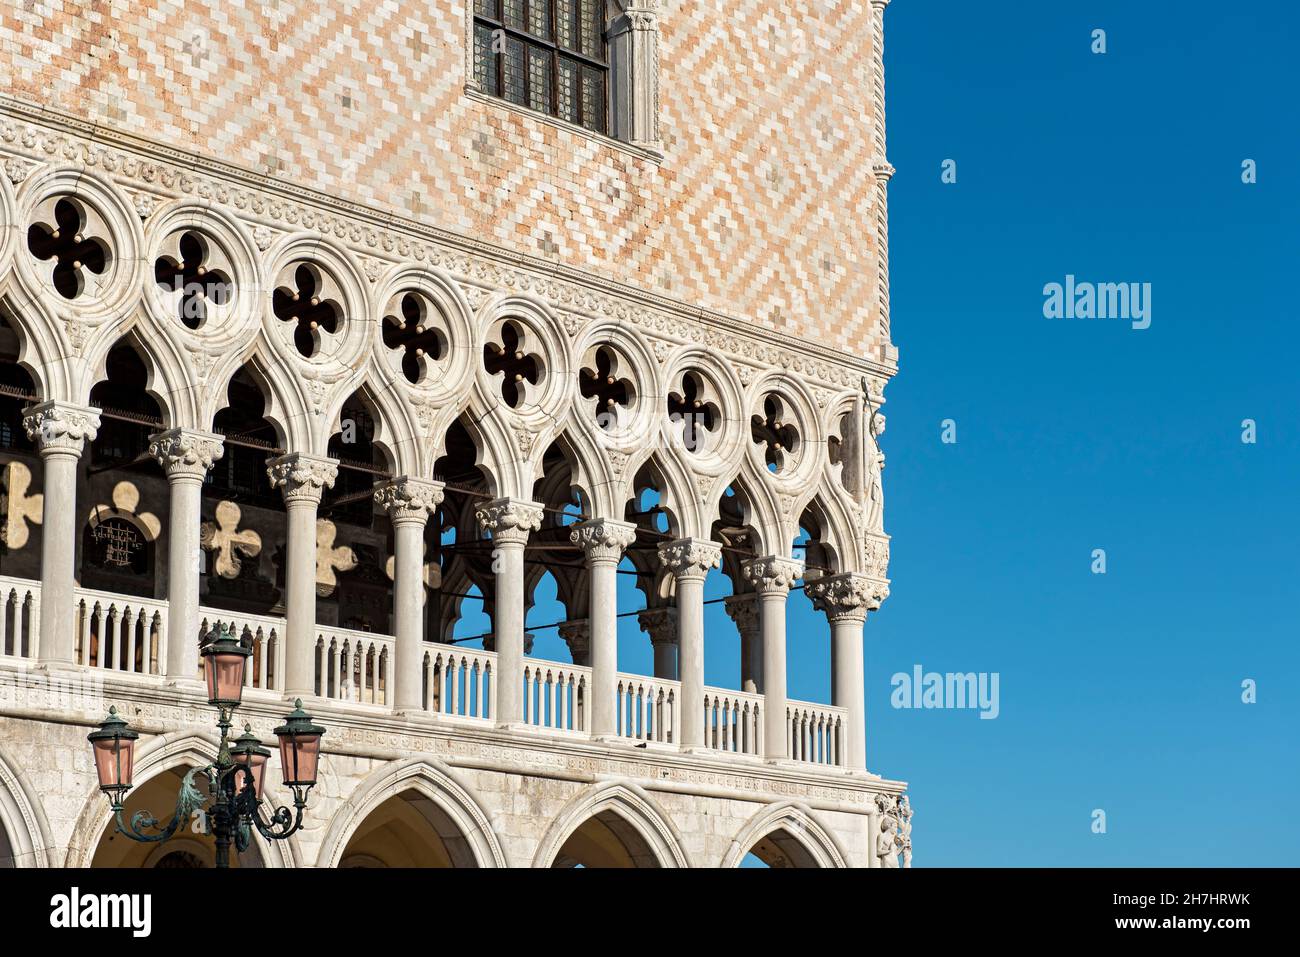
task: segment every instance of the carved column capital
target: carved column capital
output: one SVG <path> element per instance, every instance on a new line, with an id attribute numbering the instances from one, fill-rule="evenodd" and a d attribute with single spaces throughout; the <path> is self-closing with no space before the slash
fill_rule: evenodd
<path id="1" fill-rule="evenodd" d="M 741 567 L 746 579 L 760 596 L 787 594 L 793 584 L 804 572 L 803 562 L 777 556 L 767 556 L 750 560 Z"/>
<path id="2" fill-rule="evenodd" d="M 513 498 L 501 498 L 476 507 L 475 515 L 483 530 L 491 534 L 494 543 L 526 545 L 530 532 L 539 530 L 544 512 L 543 506 L 537 503 Z"/>
<path id="3" fill-rule="evenodd" d="M 612 564 L 617 565 L 627 547 L 634 543 L 636 536 L 636 526 L 630 523 L 609 519 L 592 519 L 575 524 L 571 529 L 570 540 L 582 548 L 589 564 Z"/>
<path id="4" fill-rule="evenodd" d="M 706 540 L 689 538 L 676 540 L 659 545 L 658 552 L 661 563 L 680 581 L 695 580 L 704 581 L 710 569 L 719 567 L 721 560 L 721 549 L 717 544 Z"/>
<path id="5" fill-rule="evenodd" d="M 677 612 L 675 608 L 666 607 L 643 610 L 638 615 L 638 622 L 641 630 L 650 637 L 652 645 L 665 644 L 676 645 L 678 641 Z"/>
<path id="6" fill-rule="evenodd" d="M 558 632 L 561 639 L 565 641 L 570 651 L 571 657 L 574 663 L 580 665 L 588 665 L 590 661 L 590 626 L 589 619 L 579 619 L 563 622 L 558 627 Z"/>
<path id="7" fill-rule="evenodd" d="M 741 635 L 757 635 L 760 625 L 760 616 L 756 594 L 746 592 L 726 597 L 724 601 L 724 607 Z"/>
<path id="8" fill-rule="evenodd" d="M 280 488 L 287 506 L 302 503 L 319 505 L 324 489 L 333 486 L 337 476 L 337 462 L 332 459 L 300 453 L 291 453 L 268 461 L 267 473 L 272 487 Z"/>
<path id="9" fill-rule="evenodd" d="M 150 435 L 149 454 L 159 462 L 169 479 L 179 480 L 188 479 L 202 482 L 207 473 L 224 454 L 224 442 L 221 436 L 198 430 L 177 428 Z"/>
<path id="10" fill-rule="evenodd" d="M 863 622 L 868 612 L 877 610 L 888 595 L 888 586 L 884 582 L 852 573 L 822 577 L 808 584 L 804 590 L 816 608 L 826 614 L 831 622 L 855 620 Z"/>
<path id="11" fill-rule="evenodd" d="M 374 491 L 374 502 L 385 510 L 394 525 L 413 523 L 424 524 L 429 516 L 443 500 L 445 484 L 426 480 L 403 476 Z"/>
<path id="12" fill-rule="evenodd" d="M 31 406 L 24 410 L 23 424 L 29 438 L 36 443 L 42 456 L 57 455 L 81 456 L 85 443 L 94 440 L 100 423 L 100 414 L 98 409 L 57 401 L 48 401 Z"/>

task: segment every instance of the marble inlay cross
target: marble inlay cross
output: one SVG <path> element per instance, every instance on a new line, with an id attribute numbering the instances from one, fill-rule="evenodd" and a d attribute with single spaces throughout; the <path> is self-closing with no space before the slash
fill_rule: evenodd
<path id="1" fill-rule="evenodd" d="M 262 549 L 262 538 L 255 530 L 239 528 L 243 512 L 235 502 L 221 501 L 216 506 L 214 515 L 215 523 L 207 522 L 202 524 L 200 532 L 200 548 L 214 554 L 213 569 L 221 578 L 232 579 L 239 577 L 242 567 L 242 559 L 258 557 Z"/>
<path id="2" fill-rule="evenodd" d="M 352 548 L 345 546 L 336 547 L 337 529 L 335 523 L 327 519 L 317 519 L 317 537 L 316 573 L 317 593 L 320 597 L 327 597 L 332 594 L 337 586 L 336 572 L 347 572 L 357 567 L 358 561 L 355 553 Z"/>
<path id="3" fill-rule="evenodd" d="M 41 524 L 43 520 L 43 508 L 44 496 L 40 494 L 27 495 L 32 482 L 32 474 L 28 466 L 21 462 L 11 461 L 4 466 L 5 481 L 4 514 L 5 523 L 0 532 L 0 538 L 9 550 L 19 550 L 27 544 L 30 534 L 28 523 Z"/>

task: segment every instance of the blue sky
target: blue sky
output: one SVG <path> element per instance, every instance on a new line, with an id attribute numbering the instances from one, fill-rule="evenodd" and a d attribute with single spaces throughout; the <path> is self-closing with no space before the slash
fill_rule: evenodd
<path id="1" fill-rule="evenodd" d="M 1102 3 L 978 4 L 900 0 L 886 10 L 889 158 L 899 171 L 890 186 L 893 337 L 901 352 L 901 372 L 887 391 L 887 529 L 893 536 L 893 597 L 867 627 L 869 765 L 912 784 L 917 865 L 1294 865 L 1300 861 L 1296 703 L 1300 440 L 1294 257 L 1300 252 L 1300 131 L 1295 117 L 1297 11 L 1288 4 Z M 889 676 L 919 663 L 928 670 L 1000 672 L 1001 715 L 984 721 L 974 711 L 894 710 L 889 706 Z M 1043 318 L 1043 286 L 1069 274 L 1091 281 L 1152 283 L 1152 324 Z M 1241 681 L 1258 681 L 1258 704 L 1241 703 Z M 1091 574 L 1092 549 L 1106 549 L 1107 574 Z M 957 444 L 939 441 L 943 419 L 957 422 Z M 1106 810 L 1107 834 L 1091 833 L 1091 812 Z M 957 183 L 941 183 L 941 163 L 957 160 Z M 1258 183 L 1243 185 L 1241 163 L 1256 160 Z M 1091 53 L 1091 32 L 1106 30 L 1107 53 Z M 1246 417 L 1258 422 L 1257 444 L 1241 442 Z"/>
<path id="2" fill-rule="evenodd" d="M 898 171 L 890 187 L 893 334 L 902 370 L 887 391 L 887 529 L 893 536 L 893 596 L 866 626 L 869 767 L 911 783 L 917 865 L 1293 865 L 1300 862 L 1296 702 L 1300 439 L 1293 259 L 1300 251 L 1300 129 L 1295 120 L 1297 12 L 1286 4 L 1014 3 L 897 0 L 886 12 L 889 158 Z M 982 721 L 974 710 L 893 710 L 890 678 L 919 664 L 928 671 L 999 673 L 1000 716 Z M 1070 274 L 1082 281 L 1151 283 L 1152 324 L 1043 318 L 1043 287 Z M 791 598 L 789 696 L 829 702 L 828 626 L 800 594 Z M 739 687 L 738 638 L 721 605 L 706 607 L 706 682 Z M 632 618 L 620 621 L 620 669 L 651 674 L 651 646 Z M 562 619 L 545 581 L 528 621 L 533 626 Z M 538 630 L 536 655 L 568 660 L 555 630 Z M 1242 160 L 1257 161 L 1258 183 L 1242 184 Z M 1242 703 L 1242 680 L 1258 682 L 1258 703 Z M 642 606 L 626 578 L 620 611 Z M 1106 550 L 1107 574 L 1092 574 L 1093 549 Z M 957 183 L 940 182 L 943 160 L 957 161 Z M 1257 443 L 1242 443 L 1242 420 L 1257 421 Z M 1106 30 L 1106 54 L 1091 53 L 1093 29 Z M 715 573 L 705 597 L 725 595 L 727 580 Z M 956 422 L 956 444 L 940 442 L 944 419 Z M 1094 809 L 1106 812 L 1106 834 L 1092 833 Z"/>

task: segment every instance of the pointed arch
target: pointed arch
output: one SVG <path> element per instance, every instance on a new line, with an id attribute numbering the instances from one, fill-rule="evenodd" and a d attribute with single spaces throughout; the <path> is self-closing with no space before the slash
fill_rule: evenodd
<path id="1" fill-rule="evenodd" d="M 559 813 L 539 845 L 533 860 L 533 867 L 552 868 L 565 842 L 588 820 L 603 814 L 612 814 L 625 823 L 640 837 L 659 866 L 682 868 L 691 866 L 679 832 L 643 789 L 634 785 L 614 782 L 592 786 L 571 799 Z"/>
<path id="2" fill-rule="evenodd" d="M 306 450 L 310 448 L 306 427 L 308 418 L 303 410 L 301 392 L 295 387 L 285 382 L 272 365 L 267 363 L 259 351 L 252 349 L 211 374 L 207 394 L 207 405 L 203 414 L 204 429 L 215 429 L 215 420 L 218 414 L 231 406 L 229 397 L 231 382 L 244 371 L 257 387 L 263 398 L 264 406 L 261 417 L 275 430 L 277 447 L 283 449 Z"/>
<path id="3" fill-rule="evenodd" d="M 68 387 L 66 362 L 62 358 L 66 353 L 62 338 L 45 308 L 25 294 L 19 285 L 8 279 L 0 283 L 0 320 L 14 332 L 18 344 L 16 361 L 32 381 L 40 401 L 60 400 L 71 401 Z"/>
<path id="4" fill-rule="evenodd" d="M 46 817 L 38 799 L 15 770 L 16 765 L 8 759 L 4 752 L 0 750 L 0 828 L 7 838 L 12 853 L 14 866 L 43 868 L 55 866 L 53 855 L 54 844 Z"/>
<path id="5" fill-rule="evenodd" d="M 442 764 L 421 757 L 386 765 L 368 776 L 333 816 L 326 831 L 316 862 L 317 867 L 338 867 L 350 838 L 367 816 L 387 800 L 408 791 L 414 791 L 429 799 L 443 812 L 458 831 L 463 844 L 452 851 L 454 861 L 458 853 L 474 867 L 507 867 L 507 859 L 487 814 L 469 790 Z"/>
<path id="6" fill-rule="evenodd" d="M 114 338 L 101 337 L 86 357 L 87 374 L 78 403 L 88 405 L 96 387 L 109 382 L 108 366 L 110 357 L 120 349 L 128 349 L 138 357 L 147 372 L 144 390 L 157 406 L 162 420 L 162 429 L 197 427 L 197 410 L 194 398 L 198 391 L 190 384 L 181 359 L 175 355 L 175 345 L 165 337 L 145 336 L 139 326 L 130 326 Z"/>
<path id="7" fill-rule="evenodd" d="M 722 868 L 736 868 L 753 847 L 765 838 L 777 835 L 776 844 L 800 867 L 845 868 L 849 866 L 847 856 L 832 835 L 813 816 L 811 809 L 802 803 L 782 802 L 761 808 L 741 829 L 733 840 L 721 864 Z"/>

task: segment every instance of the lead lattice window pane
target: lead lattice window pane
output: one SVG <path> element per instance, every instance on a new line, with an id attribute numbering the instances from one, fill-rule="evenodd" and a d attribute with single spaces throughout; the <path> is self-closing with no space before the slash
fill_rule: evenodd
<path id="1" fill-rule="evenodd" d="M 552 55 L 548 49 L 530 46 L 528 51 L 529 55 L 529 105 L 532 109 L 547 113 L 551 113 L 551 101 L 552 81 L 551 77 Z"/>

